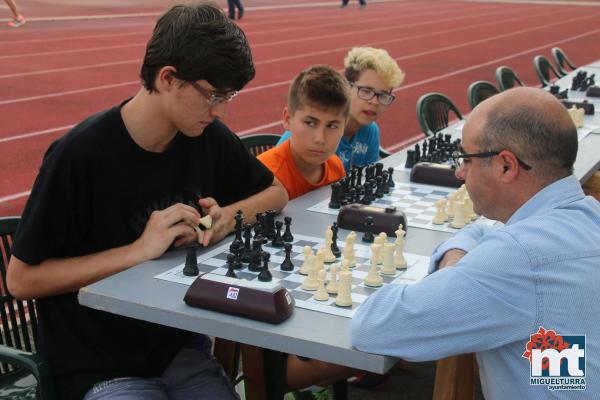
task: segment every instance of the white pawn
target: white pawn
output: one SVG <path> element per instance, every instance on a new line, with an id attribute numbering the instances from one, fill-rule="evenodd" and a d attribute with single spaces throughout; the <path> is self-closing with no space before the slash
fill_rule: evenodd
<path id="1" fill-rule="evenodd" d="M 340 281 L 338 293 L 335 302 L 336 305 L 342 307 L 347 307 L 352 306 L 351 290 L 352 280 L 352 272 L 350 271 L 342 270 L 340 273 Z"/>
<path id="2" fill-rule="evenodd" d="M 394 263 L 395 267 L 399 270 L 407 268 L 407 263 L 405 259 L 403 254 L 404 240 L 403 236 L 404 230 L 400 229 L 395 232 L 397 236 L 396 239 L 395 244 Z"/>
<path id="3" fill-rule="evenodd" d="M 455 207 L 454 211 L 455 213 L 454 218 L 450 225 L 451 227 L 455 228 L 460 229 L 464 227 L 466 223 L 465 219 L 465 215 L 464 202 L 460 201 L 455 202 Z"/>
<path id="4" fill-rule="evenodd" d="M 448 216 L 445 211 L 447 200 L 445 199 L 440 199 L 435 202 L 435 207 L 436 205 L 437 212 L 432 221 L 433 224 L 440 225 L 448 221 Z"/>
<path id="5" fill-rule="evenodd" d="M 329 295 L 326 289 L 325 290 L 326 271 L 321 269 L 318 273 L 318 288 L 315 294 L 314 295 L 314 299 L 320 301 L 325 301 L 329 299 Z"/>
<path id="6" fill-rule="evenodd" d="M 339 289 L 339 284 L 337 278 L 338 270 L 338 266 L 337 264 L 333 264 L 330 268 L 331 278 L 328 284 L 327 285 L 327 292 L 330 294 L 337 294 Z"/>
<path id="7" fill-rule="evenodd" d="M 316 261 L 309 270 L 308 275 L 302 284 L 301 288 L 308 291 L 312 291 L 317 290 L 317 289 L 319 285 L 317 278 L 318 270 L 317 272 L 316 265 Z"/>
<path id="8" fill-rule="evenodd" d="M 370 261 L 371 259 L 371 266 L 367 275 L 364 280 L 365 285 L 373 287 L 377 287 L 382 286 L 383 282 L 383 278 L 379 274 L 379 269 L 377 263 L 377 246 L 380 245 L 372 244 L 371 247 L 372 251 Z M 375 246 L 375 250 L 373 249 Z"/>
<path id="9" fill-rule="evenodd" d="M 325 249 L 321 248 L 317 250 L 315 264 L 315 270 L 318 272 L 320 270 L 324 269 L 324 263 Z"/>
<path id="10" fill-rule="evenodd" d="M 477 218 L 477 214 L 474 212 L 473 203 L 468 194 L 465 198 L 465 218 L 469 220 L 473 221 Z"/>
<path id="11" fill-rule="evenodd" d="M 328 263 L 336 262 L 336 258 L 334 254 L 331 249 L 333 241 L 333 232 L 331 228 L 331 226 L 328 226 L 326 230 L 325 239 L 325 246 L 324 261 Z"/>
<path id="12" fill-rule="evenodd" d="M 314 255 L 311 247 L 309 246 L 304 246 L 303 250 L 304 260 L 299 270 L 299 273 L 303 275 L 307 275 L 310 268 L 309 262 L 310 256 L 313 256 L 312 259 L 312 263 L 314 264 Z"/>
<path id="13" fill-rule="evenodd" d="M 394 253 L 396 246 L 394 243 L 389 243 L 385 242 L 383 249 L 383 254 L 382 273 L 386 275 L 395 275 L 396 269 L 394 262 Z"/>

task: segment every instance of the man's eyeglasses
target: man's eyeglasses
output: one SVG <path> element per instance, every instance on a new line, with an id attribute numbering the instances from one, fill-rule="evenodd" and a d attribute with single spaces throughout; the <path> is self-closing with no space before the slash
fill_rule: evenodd
<path id="1" fill-rule="evenodd" d="M 356 87 L 357 91 L 358 97 L 364 100 L 370 100 L 377 95 L 378 102 L 383 105 L 386 106 L 390 105 L 396 98 L 394 95 L 387 92 L 377 92 L 371 88 L 366 86 L 360 86 L 353 84 L 350 86 Z"/>
<path id="2" fill-rule="evenodd" d="M 196 90 L 206 98 L 207 104 L 210 108 L 226 102 L 230 102 L 238 93 L 237 91 L 233 91 L 228 93 L 221 93 L 205 89 L 196 82 L 194 81 L 188 81 Z"/>
<path id="3" fill-rule="evenodd" d="M 464 159 L 471 158 L 486 158 L 495 156 L 500 154 L 500 151 L 493 151 L 477 153 L 466 154 L 456 151 L 451 154 L 454 165 L 457 170 L 461 168 L 464 163 Z M 533 168 L 527 164 L 517 157 L 516 157 L 519 164 L 524 170 L 530 170 Z"/>

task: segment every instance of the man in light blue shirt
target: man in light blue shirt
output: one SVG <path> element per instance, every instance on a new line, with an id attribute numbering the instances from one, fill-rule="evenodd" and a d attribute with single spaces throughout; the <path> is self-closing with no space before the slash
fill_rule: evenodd
<path id="1" fill-rule="evenodd" d="M 434 360 L 465 353 L 476 352 L 483 392 L 487 400 L 507 399 L 600 399 L 600 203 L 584 194 L 578 181 L 572 174 L 577 148 L 577 132 L 565 108 L 550 94 L 535 88 L 515 88 L 497 95 L 480 104 L 472 113 L 463 129 L 462 154 L 456 154 L 457 175 L 464 180 L 476 212 L 505 224 L 495 229 L 480 225 L 470 225 L 436 248 L 432 256 L 432 270 L 440 269 L 415 285 L 389 285 L 370 297 L 358 310 L 351 324 L 351 343 L 362 351 L 391 355 L 414 361 Z M 585 350 L 573 359 L 563 359 L 563 370 L 584 374 L 585 390 L 550 390 L 548 383 L 537 385 L 532 382 L 533 367 L 542 363 L 524 357 L 530 337 L 541 328 L 579 340 L 585 335 Z M 542 333 L 544 346 L 561 344 Z M 558 361 L 550 360 L 546 375 Z"/>

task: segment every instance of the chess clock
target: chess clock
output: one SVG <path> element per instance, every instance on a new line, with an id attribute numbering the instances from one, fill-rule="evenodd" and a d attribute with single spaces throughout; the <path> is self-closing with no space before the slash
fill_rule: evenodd
<path id="1" fill-rule="evenodd" d="M 385 232 L 389 236 L 396 236 L 395 232 L 400 225 L 406 233 L 407 227 L 406 217 L 404 213 L 393 206 L 384 208 L 371 206 L 360 204 L 351 204 L 342 207 L 338 214 L 337 221 L 340 228 L 362 232 L 365 232 L 365 218 L 371 216 L 373 219 L 372 233 L 376 235 L 381 232 Z"/>
<path id="2" fill-rule="evenodd" d="M 244 317 L 275 324 L 282 322 L 291 316 L 295 306 L 294 299 L 284 286 L 268 282 L 253 282 L 210 273 L 206 273 L 197 277 L 186 293 L 184 299 L 185 303 L 192 306 Z"/>
<path id="3" fill-rule="evenodd" d="M 410 181 L 412 182 L 433 185 L 458 188 L 465 182 L 457 178 L 455 174 L 455 170 L 451 165 L 426 162 L 419 162 L 412 167 L 410 175 Z"/>

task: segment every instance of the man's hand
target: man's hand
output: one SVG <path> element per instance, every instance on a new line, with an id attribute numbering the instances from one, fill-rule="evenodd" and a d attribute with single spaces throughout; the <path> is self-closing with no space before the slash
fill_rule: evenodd
<path id="1" fill-rule="evenodd" d="M 451 249 L 445 253 L 442 259 L 440 260 L 438 268 L 440 269 L 445 267 L 452 266 L 453 266 L 461 260 L 466 254 L 467 253 L 462 250 L 458 249 Z"/>
<path id="2" fill-rule="evenodd" d="M 161 256 L 173 242 L 177 246 L 190 242 L 196 239 L 197 235 L 193 227 L 198 225 L 201 217 L 197 210 L 190 206 L 179 203 L 160 211 L 154 211 L 151 215 L 142 234 L 131 246 L 134 257 L 138 263 Z"/>
<path id="3" fill-rule="evenodd" d="M 206 215 L 211 215 L 212 219 L 212 228 L 204 231 L 204 235 L 202 243 L 205 247 L 212 243 L 215 243 L 221 240 L 231 232 L 234 226 L 234 215 L 230 215 L 227 208 L 221 208 L 214 198 L 208 197 L 199 200 L 199 204 L 202 208 L 203 213 Z"/>

